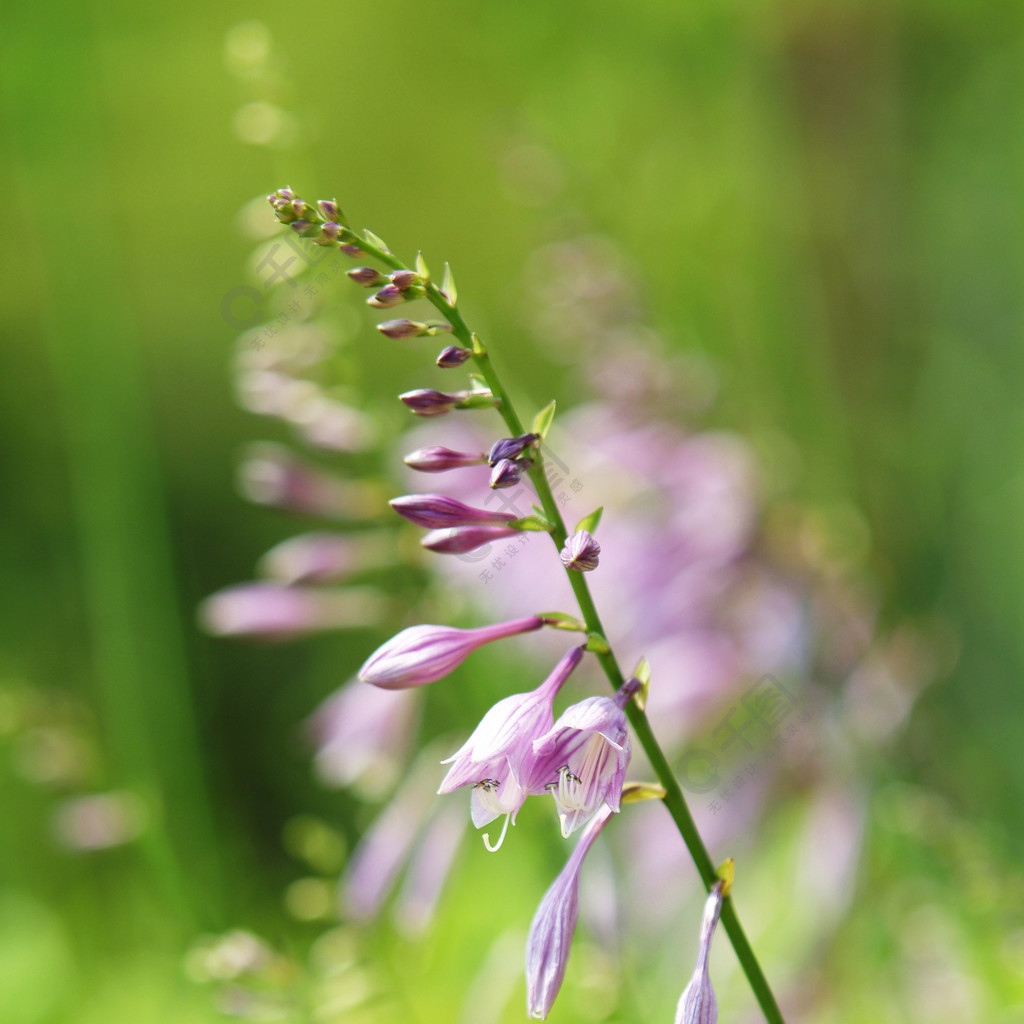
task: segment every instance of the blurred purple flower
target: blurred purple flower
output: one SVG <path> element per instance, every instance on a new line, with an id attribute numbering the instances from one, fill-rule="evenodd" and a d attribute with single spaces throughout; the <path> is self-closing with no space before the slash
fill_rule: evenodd
<path id="1" fill-rule="evenodd" d="M 435 473 L 468 466 L 484 464 L 487 456 L 483 453 L 465 452 L 458 451 L 439 445 L 434 445 L 417 449 L 404 457 L 405 464 L 416 471 Z"/>
<path id="2" fill-rule="evenodd" d="M 421 539 L 421 545 L 429 550 L 439 553 L 464 553 L 494 541 L 519 534 L 518 530 L 509 527 L 491 526 L 463 526 L 431 531 Z"/>

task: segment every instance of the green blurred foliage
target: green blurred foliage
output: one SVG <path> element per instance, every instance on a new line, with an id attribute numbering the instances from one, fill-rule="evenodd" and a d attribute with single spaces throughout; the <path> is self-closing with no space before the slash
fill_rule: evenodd
<path id="1" fill-rule="evenodd" d="M 874 815 L 852 914 L 815 970 L 821 1020 L 872 1020 L 1019 1019 L 1022 991 L 1019 863 L 1024 833 L 1024 759 L 1021 755 L 1024 584 L 1021 271 L 1024 69 L 1020 5 L 992 2 L 583 3 L 446 1 L 435 5 L 147 5 L 42 1 L 8 9 L 0 52 L 0 101 L 7 188 L 0 363 L 0 580 L 0 1001 L 11 1024 L 218 1020 L 209 992 L 185 979 L 183 953 L 198 935 L 244 926 L 293 951 L 310 945 L 318 928 L 288 921 L 281 894 L 304 870 L 284 850 L 281 830 L 296 813 L 321 814 L 351 836 L 361 823 L 350 800 L 313 785 L 300 727 L 307 713 L 355 668 L 378 638 L 361 632 L 285 648 L 211 642 L 194 629 L 194 607 L 206 593 L 250 575 L 253 561 L 292 524 L 240 502 L 231 479 L 239 446 L 268 429 L 233 407 L 228 361 L 237 331 L 223 317 L 224 297 L 251 281 L 238 211 L 279 184 L 339 198 L 357 226 L 367 222 L 397 250 L 455 266 L 463 302 L 516 392 L 536 407 L 576 395 L 575 369 L 552 357 L 520 309 L 520 283 L 530 251 L 573 230 L 609 235 L 640 269 L 648 318 L 675 346 L 713 356 L 724 378 L 714 421 L 797 452 L 799 497 L 815 506 L 855 505 L 866 515 L 885 622 L 941 614 L 960 659 L 916 708 L 906 742 L 883 763 L 859 765 Z M 408 944 L 382 929 L 359 947 L 400 1020 L 452 1020 L 488 949 L 503 964 L 555 864 L 523 840 L 521 858 L 467 866 L 446 900 L 432 943 Z M 65 795 L 128 788 L 143 800 L 145 827 L 134 842 L 109 852 L 71 853 L 54 844 L 50 819 Z M 364 341 L 370 358 L 348 364 L 349 381 L 381 399 L 422 382 L 421 360 L 410 351 L 374 361 L 371 333 L 340 292 L 337 317 Z M 225 57 L 225 38 L 249 18 L 270 26 L 272 73 L 256 77 Z M 42 728 L 75 747 L 71 775 L 39 779 L 24 771 L 24 745 Z M 601 992 L 587 1003 L 586 953 L 572 969 L 563 1020 L 603 1020 Z M 511 994 L 505 1020 L 520 1019 L 518 962 L 494 980 Z M 631 993 L 650 1017 L 619 1011 L 607 1020 L 668 1019 L 672 1006 Z M 265 107 L 286 119 L 279 141 L 255 145 Z M 920 987 L 938 973 L 951 985 L 945 1003 Z"/>

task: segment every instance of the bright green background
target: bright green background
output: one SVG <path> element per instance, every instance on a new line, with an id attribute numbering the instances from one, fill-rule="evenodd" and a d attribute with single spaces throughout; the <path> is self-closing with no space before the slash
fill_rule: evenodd
<path id="1" fill-rule="evenodd" d="M 193 607 L 208 592 L 249 576 L 255 557 L 290 528 L 235 496 L 231 468 L 240 443 L 267 431 L 232 405 L 228 365 L 235 334 L 219 313 L 223 295 L 248 280 L 236 213 L 245 202 L 287 182 L 309 197 L 337 194 L 357 225 L 367 223 L 406 255 L 421 247 L 458 267 L 459 291 L 517 391 L 535 403 L 574 395 L 571 370 L 548 366 L 518 307 L 518 284 L 528 252 L 570 223 L 611 236 L 641 269 L 650 320 L 673 343 L 712 354 L 724 374 L 716 421 L 754 436 L 788 435 L 801 455 L 800 496 L 810 503 L 854 502 L 868 519 L 884 624 L 939 613 L 953 625 L 961 654 L 953 672 L 924 694 L 897 755 L 861 768 L 873 794 L 869 846 L 853 911 L 811 979 L 839 1021 L 943 1020 L 914 987 L 951 972 L 919 956 L 922 938 L 945 928 L 976 1001 L 992 1021 L 1024 1020 L 1024 973 L 1019 864 L 1024 845 L 1022 650 L 1024 500 L 1021 331 L 1024 62 L 1020 5 L 994 2 L 561 2 L 281 5 L 72 3 L 38 0 L 6 11 L 0 65 L 5 196 L 0 384 L 0 614 L 5 733 L 0 745 L 0 1003 L 10 1024 L 213 1020 L 210 992 L 184 980 L 182 953 L 197 934 L 242 925 L 299 950 L 316 931 L 287 921 L 279 893 L 302 869 L 281 850 L 281 827 L 295 813 L 315 811 L 352 830 L 352 803 L 313 786 L 296 725 L 376 642 L 362 634 L 284 649 L 213 643 L 195 632 Z M 136 788 L 158 811 L 140 842 L 106 854 L 73 857 L 51 843 L 47 821 L 58 794 L 27 782 L 15 767 L 27 707 L 57 702 L 98 748 L 91 786 Z M 532 909 L 510 894 L 481 917 L 472 870 L 457 885 L 427 949 L 382 936 L 364 951 L 407 1021 L 453 1020 L 480 945 L 509 924 L 524 930 Z M 516 140 L 543 145 L 561 166 L 565 182 L 544 205 L 523 208 L 503 186 L 502 157 Z M 248 84 L 224 69 L 224 33 L 245 17 L 271 26 L 280 81 Z M 288 149 L 244 144 L 231 129 L 240 104 L 270 99 L 294 115 L 301 143 Z M 366 368 L 367 386 L 384 396 L 417 383 L 413 359 Z M 674 997 L 662 994 L 615 1020 L 669 1019 Z M 510 869 L 537 895 L 550 866 L 527 858 Z M 907 910 L 922 894 L 941 927 Z"/>

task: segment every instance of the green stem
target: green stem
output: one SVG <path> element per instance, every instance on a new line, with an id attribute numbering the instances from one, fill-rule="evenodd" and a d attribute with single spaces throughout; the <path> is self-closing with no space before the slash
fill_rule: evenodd
<path id="1" fill-rule="evenodd" d="M 635 734 L 665 792 L 664 802 L 684 841 L 708 892 L 718 879 L 713 865 L 674 773 L 652 730 L 646 713 L 632 700 L 625 710 Z M 435 285 L 428 284 L 426 298 L 451 322 L 453 335 L 466 347 L 474 349 L 474 362 L 495 397 L 499 399 L 498 411 L 512 435 L 522 435 L 525 430 L 504 387 L 485 350 L 477 354 L 472 335 L 456 307 L 450 304 Z M 784 1020 L 766 978 L 736 913 L 731 897 L 726 897 L 721 912 L 721 920 L 739 961 L 764 1015 L 769 1024 L 784 1024 Z M 560 551 L 567 538 L 567 530 L 544 471 L 542 454 L 538 450 L 529 474 L 551 528 L 551 537 Z M 588 630 L 607 638 L 584 574 L 566 569 L 567 575 Z M 618 690 L 626 680 L 610 647 L 597 657 L 613 689 Z M 361 241 L 359 245 L 370 255 L 395 269 L 408 269 L 391 254 Z"/>

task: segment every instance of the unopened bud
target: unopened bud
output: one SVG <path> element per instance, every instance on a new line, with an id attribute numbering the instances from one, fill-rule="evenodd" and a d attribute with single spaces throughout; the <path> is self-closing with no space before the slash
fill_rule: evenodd
<path id="1" fill-rule="evenodd" d="M 410 468 L 422 472 L 440 472 L 472 465 L 479 465 L 486 462 L 486 456 L 482 453 L 471 453 L 458 451 L 441 446 L 431 446 L 418 449 L 405 457 L 404 461 Z"/>
<path id="2" fill-rule="evenodd" d="M 382 288 L 367 300 L 368 304 L 377 308 L 389 308 L 405 302 L 405 297 L 400 289 L 394 283 L 389 283 Z"/>
<path id="3" fill-rule="evenodd" d="M 325 221 L 340 221 L 344 219 L 336 200 L 319 200 L 317 206 L 322 216 Z"/>
<path id="4" fill-rule="evenodd" d="M 453 345 L 449 345 L 444 348 L 437 357 L 436 365 L 443 368 L 452 368 L 460 366 L 468 360 L 472 355 L 472 350 Z"/>
<path id="5" fill-rule="evenodd" d="M 508 459 L 501 459 L 493 466 L 489 486 L 493 489 L 501 489 L 515 486 L 519 481 L 523 470 L 532 464 L 532 460 L 515 461 Z"/>
<path id="6" fill-rule="evenodd" d="M 322 232 L 324 236 L 333 242 L 338 240 L 342 231 L 341 225 L 332 220 L 330 220 L 322 226 Z"/>
<path id="7" fill-rule="evenodd" d="M 403 292 L 411 286 L 420 282 L 419 275 L 412 270 L 404 269 L 393 272 L 390 276 L 390 279 L 393 284 Z"/>
<path id="8" fill-rule="evenodd" d="M 503 459 L 515 460 L 538 439 L 538 435 L 534 433 L 527 433 L 515 438 L 501 439 L 493 444 L 488 457 L 489 464 L 493 466 Z"/>
<path id="9" fill-rule="evenodd" d="M 428 325 L 423 323 L 407 319 L 394 319 L 377 324 L 377 329 L 386 336 L 396 340 L 405 339 L 426 335 L 429 331 Z"/>
<path id="10" fill-rule="evenodd" d="M 581 529 L 568 538 L 560 554 L 560 558 L 567 569 L 579 571 L 591 571 L 598 566 L 600 551 L 600 546 L 588 532 Z"/>
<path id="11" fill-rule="evenodd" d="M 431 389 L 418 389 L 401 394 L 398 398 L 416 414 L 422 416 L 435 416 L 444 414 L 454 409 L 461 399 L 461 395 L 457 393 L 446 393 Z"/>
<path id="12" fill-rule="evenodd" d="M 376 287 L 384 283 L 386 278 L 375 269 L 371 267 L 357 267 L 347 271 L 347 275 L 356 283 L 364 287 Z"/>

